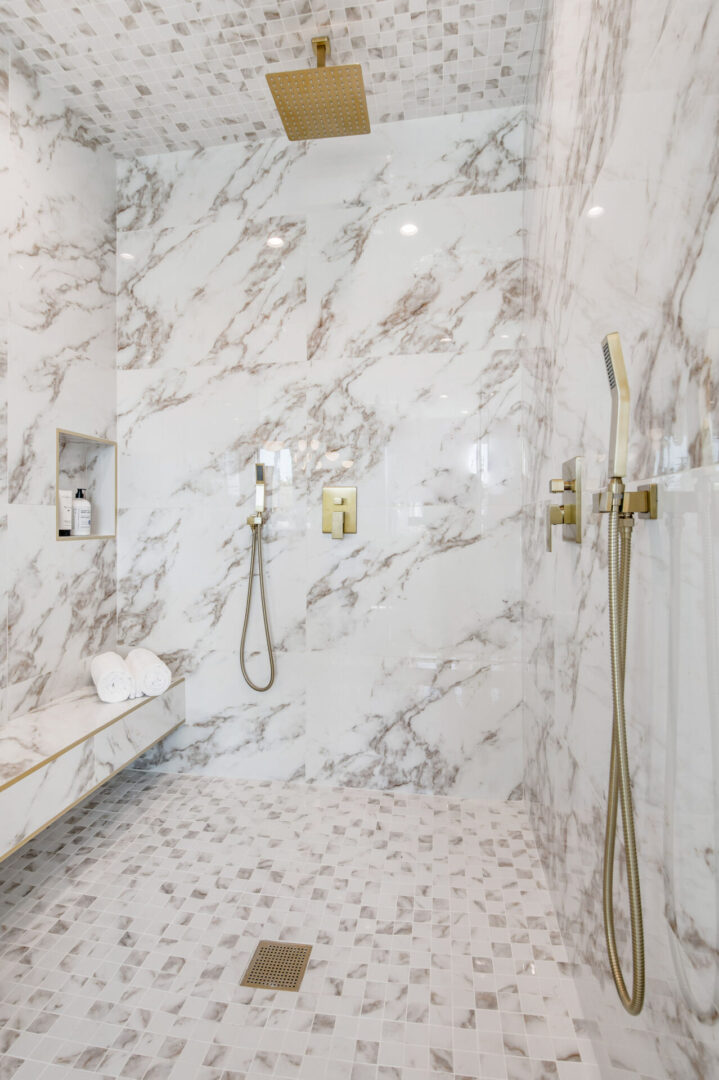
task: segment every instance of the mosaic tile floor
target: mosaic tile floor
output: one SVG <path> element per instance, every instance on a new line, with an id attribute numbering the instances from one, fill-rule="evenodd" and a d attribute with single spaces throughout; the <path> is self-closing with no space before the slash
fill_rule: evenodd
<path id="1" fill-rule="evenodd" d="M 0 1080 L 73 1080 L 118 1077 L 140 1080 L 253 1080 L 270 1077 L 310 1080 L 600 1080 L 590 1041 L 583 1037 L 573 980 L 563 972 L 564 952 L 523 805 L 155 774 L 130 769 L 3 864 L 0 891 Z M 240 988 L 240 981 L 259 938 L 312 943 L 310 963 L 299 994 Z"/>

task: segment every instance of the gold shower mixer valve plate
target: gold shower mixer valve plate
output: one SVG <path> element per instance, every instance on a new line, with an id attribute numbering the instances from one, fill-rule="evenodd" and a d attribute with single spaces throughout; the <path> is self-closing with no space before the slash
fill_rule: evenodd
<path id="1" fill-rule="evenodd" d="M 547 551 L 552 552 L 552 526 L 562 525 L 562 538 L 567 541 L 582 543 L 582 501 L 583 457 L 574 457 L 564 462 L 562 468 L 562 478 L 549 480 L 549 489 L 551 494 L 564 494 L 564 501 L 560 504 L 549 503 L 547 507 L 546 528 L 546 543 Z"/>
<path id="2" fill-rule="evenodd" d="M 333 539 L 341 539 L 345 534 L 357 532 L 357 489 L 353 486 L 324 486 L 322 492 L 322 532 L 331 534 Z"/>

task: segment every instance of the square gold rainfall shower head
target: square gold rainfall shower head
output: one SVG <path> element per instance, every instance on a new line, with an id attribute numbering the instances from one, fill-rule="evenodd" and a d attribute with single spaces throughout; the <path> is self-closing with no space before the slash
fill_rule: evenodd
<path id="1" fill-rule="evenodd" d="M 357 64 L 330 66 L 267 74 L 266 78 L 288 137 L 292 141 L 370 133 L 370 127 L 361 66 Z"/>

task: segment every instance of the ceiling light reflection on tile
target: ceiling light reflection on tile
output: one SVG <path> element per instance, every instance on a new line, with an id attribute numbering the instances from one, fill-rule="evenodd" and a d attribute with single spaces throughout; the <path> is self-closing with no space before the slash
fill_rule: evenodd
<path id="1" fill-rule="evenodd" d="M 595 205 L 587 211 L 587 216 L 591 218 L 596 218 L 602 216 L 605 212 L 605 208 L 599 205 Z"/>
<path id="2" fill-rule="evenodd" d="M 275 235 L 268 237 L 266 245 L 271 248 L 276 249 L 280 248 L 284 245 L 284 241 L 282 237 Z"/>
<path id="3" fill-rule="evenodd" d="M 409 237 L 413 236 L 417 234 L 419 230 L 417 225 L 413 223 L 409 222 L 404 224 L 400 227 L 400 233 L 404 236 Z"/>

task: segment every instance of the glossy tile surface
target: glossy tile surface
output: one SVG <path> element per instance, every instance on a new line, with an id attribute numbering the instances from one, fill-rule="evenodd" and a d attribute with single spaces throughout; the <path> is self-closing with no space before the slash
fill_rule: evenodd
<path id="1" fill-rule="evenodd" d="M 93 688 L 60 700 L 47 710 L 18 717 L 8 723 L 7 737 L 3 733 L 0 777 L 9 784 L 0 789 L 0 859 L 5 857 L 76 804 L 184 721 L 184 685 L 180 679 L 161 696 L 144 698 L 132 709 L 124 702 L 124 711 L 99 703 Z M 55 730 L 48 731 L 48 724 L 54 724 Z"/>
<path id="2" fill-rule="evenodd" d="M 523 101 L 542 0 L 480 0 L 464 5 L 387 0 L 362 6 L 343 0 L 315 0 L 310 4 L 279 0 L 270 7 L 259 0 L 244 0 L 241 5 L 223 0 L 174 0 L 171 5 L 139 8 L 130 0 L 119 0 L 99 8 L 92 0 L 79 0 L 69 6 L 58 0 L 7 0 L 0 14 L 0 30 L 45 78 L 58 100 L 81 113 L 93 137 L 124 155 L 215 146 L 284 135 L 283 128 L 265 79 L 267 72 L 316 67 L 311 41 L 314 35 L 329 35 L 331 47 L 327 65 L 361 64 L 372 126 L 394 120 L 464 113 Z"/>
<path id="3" fill-rule="evenodd" d="M 87 682 L 87 659 L 115 642 L 115 540 L 58 545 L 55 540 L 55 427 L 113 438 L 115 431 L 115 388 L 114 163 L 109 155 L 93 146 L 80 122 L 45 92 L 17 55 L 11 62 L 0 45 L 0 565 L 0 724 L 7 717 L 74 690 Z"/>
<path id="4" fill-rule="evenodd" d="M 395 124 L 363 141 L 296 147 L 280 141 L 136 160 L 121 167 L 119 181 L 118 402 L 121 474 L 119 630 L 127 645 L 143 641 L 188 675 L 188 725 L 154 755 L 161 769 L 508 798 L 521 794 L 520 685 L 520 328 L 522 237 L 521 115 L 503 108 L 476 116 Z M 241 681 L 238 654 L 249 561 L 248 515 L 256 458 L 268 465 L 270 516 L 264 533 L 270 620 L 277 651 L 278 682 L 267 695 L 257 696 Z M 321 489 L 326 482 L 358 486 L 359 532 L 336 543 L 319 531 Z M 264 678 L 257 611 L 250 631 L 250 671 Z"/>
<path id="5" fill-rule="evenodd" d="M 526 785 L 541 853 L 588 1014 L 598 1019 L 605 1075 L 697 1080 L 719 1074 L 719 1044 L 716 1021 L 717 861 L 716 792 L 719 786 L 717 691 L 717 577 L 719 544 L 716 283 L 718 270 L 716 174 L 706 147 L 716 145 L 718 11 L 703 0 L 675 9 L 643 2 L 614 4 L 611 17 L 591 4 L 550 3 L 545 37 L 537 56 L 535 99 L 528 118 L 526 287 L 528 348 L 523 371 L 527 437 L 523 548 Z M 584 453 L 590 492 L 604 484 L 611 404 L 599 342 L 612 329 L 621 333 L 632 396 L 629 478 L 633 486 L 657 476 L 660 488 L 660 520 L 638 522 L 634 531 L 627 678 L 627 704 L 647 947 L 647 1005 L 637 1021 L 624 1015 L 607 971 L 601 905 L 601 873 L 611 722 L 606 597 L 606 522 L 588 514 L 586 540 L 580 549 L 559 542 L 552 557 L 544 553 L 545 486 L 568 456 Z M 627 900 L 623 878 L 615 889 L 619 929 L 626 939 Z"/>
<path id="6" fill-rule="evenodd" d="M 0 1067 L 12 1080 L 76 1080 L 80 1077 L 141 1077 L 145 1080 L 254 1080 L 269 1075 L 307 1080 L 469 1080 L 599 1080 L 587 1023 L 583 1020 L 523 804 L 191 777 L 171 777 L 131 769 L 4 864 L 0 898 L 0 953 L 7 976 L 0 992 L 3 1027 Z M 239 984 L 259 938 L 312 944 L 310 962 L 299 993 L 243 989 Z"/>

